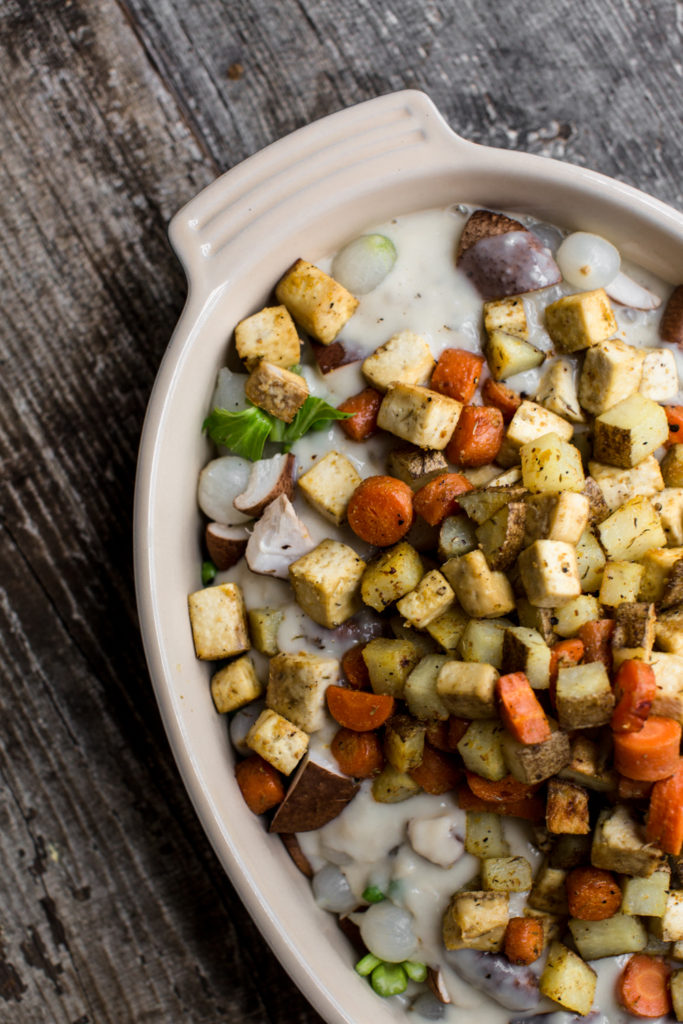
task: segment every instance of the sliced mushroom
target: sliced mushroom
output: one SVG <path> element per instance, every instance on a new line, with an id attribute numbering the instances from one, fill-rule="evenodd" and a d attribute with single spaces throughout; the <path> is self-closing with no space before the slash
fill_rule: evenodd
<path id="1" fill-rule="evenodd" d="M 212 522 L 206 525 L 205 536 L 205 542 L 208 554 L 217 569 L 225 570 L 236 564 L 245 552 L 248 540 L 248 534 L 244 526 L 229 527 L 217 522 Z"/>
<path id="2" fill-rule="evenodd" d="M 294 484 L 295 455 L 282 453 L 255 463 L 250 473 L 246 489 L 234 499 L 233 506 L 240 512 L 255 518 L 259 517 L 267 506 L 281 494 L 285 494 L 290 500 L 293 496 Z"/>
<path id="3" fill-rule="evenodd" d="M 336 341 L 329 345 L 324 345 L 315 343 L 311 343 L 311 348 L 316 361 L 321 373 L 326 374 L 340 367 L 360 360 L 361 356 L 360 352 L 349 351 L 347 347 L 341 341 Z"/>
<path id="4" fill-rule="evenodd" d="M 663 313 L 660 328 L 660 337 L 666 342 L 676 344 L 683 349 L 683 285 L 678 285 L 670 296 Z"/>
<path id="5" fill-rule="evenodd" d="M 661 298 L 622 272 L 619 272 L 604 289 L 609 297 L 622 305 L 639 310 L 652 310 L 658 308 L 661 304 Z"/>
<path id="6" fill-rule="evenodd" d="M 298 518 L 289 498 L 282 494 L 269 504 L 255 526 L 247 544 L 245 555 L 248 565 L 253 572 L 288 579 L 289 564 L 310 551 L 316 546 L 305 524 Z"/>
<path id="7" fill-rule="evenodd" d="M 427 984 L 434 996 L 443 1004 L 448 1004 L 452 1001 L 445 983 L 442 972 L 439 968 L 428 967 L 427 974 Z"/>

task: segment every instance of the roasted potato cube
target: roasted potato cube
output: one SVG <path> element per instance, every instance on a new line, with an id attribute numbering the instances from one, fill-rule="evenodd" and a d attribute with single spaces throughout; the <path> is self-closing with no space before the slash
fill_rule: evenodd
<path id="1" fill-rule="evenodd" d="M 297 483 L 299 488 L 309 503 L 314 508 L 327 520 L 338 526 L 345 520 L 347 507 L 352 494 L 361 482 L 361 478 L 352 463 L 346 456 L 335 451 L 330 451 L 321 460 L 299 477 Z"/>
<path id="2" fill-rule="evenodd" d="M 601 618 L 599 601 L 593 595 L 583 594 L 568 602 L 561 607 L 554 610 L 554 627 L 557 634 L 562 637 L 568 638 L 576 635 L 585 623 Z"/>
<path id="3" fill-rule="evenodd" d="M 405 800 L 419 792 L 420 786 L 407 773 L 399 771 L 388 763 L 372 781 L 372 794 L 375 801 L 381 803 L 396 803 Z"/>
<path id="4" fill-rule="evenodd" d="M 647 877 L 626 877 L 621 880 L 622 898 L 621 913 L 636 916 L 663 917 L 667 908 L 667 898 L 671 873 L 668 865 L 663 865 Z"/>
<path id="5" fill-rule="evenodd" d="M 408 484 L 413 490 L 417 490 L 438 476 L 448 472 L 448 464 L 441 451 L 420 449 L 412 446 L 403 446 L 391 451 L 388 457 L 388 465 L 389 473 L 396 478 Z"/>
<path id="6" fill-rule="evenodd" d="M 430 635 L 425 632 L 416 631 L 406 624 L 400 615 L 393 615 L 389 621 L 390 627 L 394 637 L 401 640 L 408 641 L 414 649 L 417 655 L 418 659 L 429 654 L 437 653 L 437 645 Z"/>
<path id="7" fill-rule="evenodd" d="M 458 649 L 461 639 L 469 621 L 468 617 L 458 605 L 454 603 L 443 613 L 426 625 L 426 630 L 433 639 L 445 650 L 450 652 Z"/>
<path id="8" fill-rule="evenodd" d="M 384 750 L 388 762 L 399 772 L 409 772 L 421 763 L 424 752 L 426 726 L 405 713 L 393 716 L 387 724 L 385 731 Z"/>
<path id="9" fill-rule="evenodd" d="M 659 463 L 654 455 L 649 455 L 637 465 L 629 469 L 606 465 L 595 461 L 589 461 L 589 471 L 600 489 L 608 509 L 613 511 L 634 495 L 645 497 L 652 497 L 663 490 L 664 484 Z M 606 514 L 602 519 L 608 518 Z"/>
<path id="10" fill-rule="evenodd" d="M 328 686 L 338 684 L 340 677 L 340 662 L 336 659 L 302 652 L 298 653 L 283 652 L 270 659 L 269 676 L 265 705 L 308 733 L 316 732 L 323 727 L 326 721 L 325 702 L 325 692 Z"/>
<path id="11" fill-rule="evenodd" d="M 501 817 L 495 813 L 487 812 L 476 812 L 466 811 L 466 820 L 465 851 L 479 858 L 504 858 L 509 854 L 509 846 L 503 834 Z"/>
<path id="12" fill-rule="evenodd" d="M 362 655 L 368 669 L 372 688 L 375 693 L 386 694 L 400 698 L 403 696 L 405 683 L 409 675 L 420 659 L 415 645 L 408 640 L 384 638 L 380 637 L 369 641 L 363 649 Z"/>
<path id="13" fill-rule="evenodd" d="M 616 773 L 611 769 L 605 768 L 605 759 L 597 743 L 586 736 L 579 733 L 571 740 L 571 760 L 559 773 L 560 777 L 575 782 L 583 787 L 600 792 L 608 792 L 615 789 L 617 784 Z"/>
<path id="14" fill-rule="evenodd" d="M 654 605 L 643 602 L 635 602 L 621 604 L 615 611 L 615 628 L 612 641 L 614 660 L 617 667 L 625 660 L 635 659 L 648 661 L 653 647 L 655 634 L 655 612 Z"/>
<path id="15" fill-rule="evenodd" d="M 640 561 L 643 571 L 638 597 L 643 601 L 660 602 L 664 595 L 670 577 L 683 557 L 683 548 L 654 548 L 643 555 Z"/>
<path id="16" fill-rule="evenodd" d="M 364 603 L 380 613 L 392 603 L 416 588 L 425 572 L 420 554 L 407 542 L 403 541 L 384 551 L 366 567 L 361 582 L 361 596 Z"/>
<path id="17" fill-rule="evenodd" d="M 279 281 L 275 290 L 277 300 L 286 306 L 296 322 L 315 339 L 325 345 L 332 343 L 344 325 L 354 313 L 359 301 L 337 282 L 316 267 L 299 258 Z"/>
<path id="18" fill-rule="evenodd" d="M 453 603 L 455 599 L 454 593 L 447 579 L 438 570 L 433 569 L 423 576 L 416 588 L 400 599 L 397 603 L 397 610 L 411 626 L 417 629 L 423 629 L 445 612 Z"/>
<path id="19" fill-rule="evenodd" d="M 361 606 L 360 590 L 361 578 L 367 565 L 349 546 L 327 538 L 305 555 L 293 562 L 289 567 L 289 578 L 297 603 L 314 621 L 327 628 L 333 629 L 355 614 Z"/>
<path id="20" fill-rule="evenodd" d="M 532 908 L 527 905 L 524 909 L 523 916 L 535 919 L 540 921 L 543 927 L 543 949 L 545 950 L 550 943 L 558 939 L 564 931 L 564 922 L 562 917 Z"/>
<path id="21" fill-rule="evenodd" d="M 632 498 L 614 512 L 602 523 L 597 526 L 599 539 L 610 561 L 621 560 L 640 560 L 646 553 L 654 548 L 665 547 L 666 539 L 659 516 L 649 499 L 639 496 Z"/>
<path id="22" fill-rule="evenodd" d="M 618 339 L 601 342 L 587 352 L 584 361 L 579 382 L 579 400 L 582 407 L 594 415 L 599 415 L 621 400 L 638 391 L 641 379 L 644 354 L 642 350 L 629 345 Z"/>
<path id="23" fill-rule="evenodd" d="M 273 365 L 288 368 L 298 364 L 300 355 L 300 340 L 294 323 L 289 313 L 284 305 L 265 308 L 238 323 L 235 329 L 235 343 L 238 354 L 245 363 L 249 371 L 253 370 L 261 359 L 265 359 Z"/>
<path id="24" fill-rule="evenodd" d="M 648 877 L 664 862 L 663 853 L 647 841 L 644 827 L 639 824 L 624 805 L 617 804 L 614 808 L 602 811 L 596 824 L 591 852 L 591 861 L 594 866 L 619 873 L 642 877 Z"/>
<path id="25" fill-rule="evenodd" d="M 567 870 L 551 867 L 547 860 L 544 860 L 535 875 L 528 901 L 529 906 L 537 910 L 561 916 L 568 914 L 568 908 L 566 888 Z"/>
<path id="26" fill-rule="evenodd" d="M 515 600 L 511 585 L 506 575 L 501 572 L 491 570 L 482 551 L 476 550 L 456 558 L 449 559 L 442 567 L 442 572 L 452 587 L 461 606 L 467 614 L 474 618 L 497 618 L 515 609 Z"/>
<path id="27" fill-rule="evenodd" d="M 683 891 L 674 889 L 667 893 L 664 914 L 660 917 L 655 916 L 650 923 L 650 928 L 656 937 L 666 942 L 683 940 Z"/>
<path id="28" fill-rule="evenodd" d="M 505 629 L 513 623 L 508 619 L 470 619 L 463 632 L 460 640 L 459 649 L 463 660 L 469 662 L 479 662 L 492 665 L 497 669 L 502 668 L 502 655 Z"/>
<path id="29" fill-rule="evenodd" d="M 244 655 L 229 663 L 213 675 L 211 679 L 211 693 L 217 711 L 222 714 L 236 710 L 261 696 L 263 687 L 256 674 L 253 663 L 248 655 Z"/>
<path id="30" fill-rule="evenodd" d="M 609 723 L 614 707 L 614 696 L 606 669 L 602 662 L 592 662 L 559 669 L 556 690 L 556 706 L 560 725 L 563 729 L 570 730 L 596 727 Z"/>
<path id="31" fill-rule="evenodd" d="M 604 957 L 638 952 L 644 949 L 647 944 L 647 930 L 638 918 L 624 914 L 618 913 L 607 919 L 596 921 L 587 921 L 570 918 L 568 926 L 579 953 L 587 959 L 592 960 Z"/>
<path id="32" fill-rule="evenodd" d="M 524 526 L 528 507 L 522 502 L 510 502 L 482 524 L 476 530 L 476 537 L 491 569 L 496 570 L 507 570 L 515 562 L 524 542 Z"/>
<path id="33" fill-rule="evenodd" d="M 259 716 L 248 732 L 245 741 L 247 746 L 283 774 L 290 775 L 306 752 L 309 740 L 308 735 L 302 730 L 272 709 L 265 709 Z"/>
<path id="34" fill-rule="evenodd" d="M 496 482 L 476 490 L 467 492 L 459 496 L 458 502 L 469 518 L 480 525 L 491 518 L 501 509 L 511 502 L 518 502 L 526 493 L 525 488 L 519 484 L 501 485 Z"/>
<path id="35" fill-rule="evenodd" d="M 585 593 L 589 593 L 599 589 L 606 561 L 605 556 L 599 543 L 591 529 L 587 528 L 581 536 L 575 550 L 579 572 L 581 590 Z"/>
<path id="36" fill-rule="evenodd" d="M 587 790 L 572 782 L 551 777 L 548 782 L 546 809 L 546 826 L 549 832 L 556 834 L 565 834 L 586 835 L 590 833 L 588 794 Z"/>
<path id="37" fill-rule="evenodd" d="M 590 512 L 590 502 L 586 494 L 565 490 L 554 497 L 549 519 L 549 527 L 547 535 L 547 539 L 573 544 L 577 543 L 589 522 Z"/>
<path id="38" fill-rule="evenodd" d="M 243 594 L 240 588 L 236 583 L 226 583 L 216 586 L 208 587 L 189 595 L 188 602 L 190 619 L 196 655 L 200 660 L 216 660 L 242 653 L 250 648 Z"/>
<path id="39" fill-rule="evenodd" d="M 644 567 L 639 563 L 623 561 L 614 561 L 606 563 L 599 593 L 599 601 L 602 606 L 610 610 L 616 609 L 620 604 L 637 601 Z"/>
<path id="40" fill-rule="evenodd" d="M 550 650 L 543 638 L 536 630 L 521 626 L 516 627 L 507 627 L 504 632 L 502 659 L 502 669 L 504 673 L 523 671 L 534 689 L 545 689 L 549 686 Z"/>
<path id="41" fill-rule="evenodd" d="M 369 384 L 380 392 L 385 392 L 391 383 L 423 384 L 427 383 L 434 367 L 435 363 L 430 347 L 424 338 L 408 329 L 394 335 L 363 361 L 362 371 Z"/>
<path id="42" fill-rule="evenodd" d="M 488 891 L 503 892 L 525 892 L 530 890 L 532 885 L 532 878 L 531 865 L 526 858 L 519 856 L 506 856 L 504 857 L 492 857 L 484 859 L 481 866 L 481 877 L 483 889 Z"/>
<path id="43" fill-rule="evenodd" d="M 615 334 L 617 330 L 617 323 L 608 297 L 603 288 L 582 292 L 564 296 L 547 306 L 545 312 L 546 327 L 551 338 L 558 348 L 564 352 L 574 352 L 591 347 Z"/>
<path id="44" fill-rule="evenodd" d="M 253 646 L 256 650 L 268 656 L 274 656 L 279 652 L 278 639 L 278 632 L 284 616 L 284 611 L 280 608 L 261 608 L 251 609 L 247 612 L 249 631 Z"/>
<path id="45" fill-rule="evenodd" d="M 679 389 L 679 382 L 675 359 L 673 351 L 669 349 L 645 349 L 642 370 L 642 375 L 639 390 L 641 394 L 656 402 L 665 402 L 676 397 Z"/>
<path id="46" fill-rule="evenodd" d="M 519 598 L 517 604 L 517 611 L 520 625 L 536 630 L 548 645 L 552 645 L 556 640 L 553 624 L 553 614 L 551 609 L 535 607 L 525 598 Z"/>
<path id="47" fill-rule="evenodd" d="M 683 487 L 683 443 L 678 443 L 671 446 L 664 456 L 661 463 L 661 472 L 665 486 L 673 488 Z"/>
<path id="48" fill-rule="evenodd" d="M 437 693 L 450 714 L 469 719 L 493 719 L 497 718 L 495 694 L 498 672 L 492 665 L 473 662 L 461 662 L 448 660 L 441 668 L 438 675 L 436 687 Z"/>
<path id="49" fill-rule="evenodd" d="M 462 403 L 424 387 L 410 384 L 390 384 L 380 406 L 377 423 L 379 427 L 422 448 L 441 451 L 445 448 L 456 426 L 462 410 Z"/>
<path id="50" fill-rule="evenodd" d="M 439 533 L 438 552 L 439 558 L 443 561 L 465 554 L 477 548 L 478 544 L 474 526 L 467 516 L 461 514 L 447 517 L 441 525 Z"/>
<path id="51" fill-rule="evenodd" d="M 534 493 L 543 493 L 556 494 L 569 491 L 581 492 L 585 484 L 581 455 L 576 447 L 555 434 L 551 432 L 521 446 L 520 453 L 523 485 Z"/>
<path id="52" fill-rule="evenodd" d="M 525 340 L 528 338 L 528 325 L 522 296 L 511 296 L 506 298 L 484 302 L 483 308 L 484 320 L 484 328 L 487 334 L 498 330 Z"/>
<path id="53" fill-rule="evenodd" d="M 522 581 L 527 597 L 531 604 L 541 607 L 558 607 L 581 594 L 581 584 L 575 547 L 559 541 L 539 540 L 521 552 L 518 563 Z"/>
<path id="54" fill-rule="evenodd" d="M 664 651 L 678 655 L 683 656 L 683 611 L 679 606 L 678 608 L 660 612 L 655 625 L 655 633 L 657 645 Z"/>
<path id="55" fill-rule="evenodd" d="M 506 927 L 508 919 L 508 900 L 506 895 L 502 893 L 479 891 L 465 891 L 454 894 L 449 905 L 449 910 L 453 920 L 459 928 L 463 939 L 477 938 L 499 927 Z"/>
<path id="56" fill-rule="evenodd" d="M 252 403 L 278 419 L 288 423 L 292 421 L 308 397 L 309 393 L 308 385 L 304 377 L 280 366 L 261 360 L 252 371 L 245 384 L 245 394 Z"/>
<path id="57" fill-rule="evenodd" d="M 654 496 L 652 500 L 653 507 L 659 514 L 666 537 L 668 546 L 673 547 L 683 546 L 683 487 L 666 487 Z"/>
<path id="58" fill-rule="evenodd" d="M 437 681 L 440 670 L 447 661 L 447 656 L 442 654 L 429 654 L 421 658 L 406 678 L 403 693 L 403 698 L 406 702 L 410 712 L 416 719 L 429 721 L 436 720 L 446 721 L 449 716 L 449 712 L 437 691 Z"/>
<path id="59" fill-rule="evenodd" d="M 501 330 L 491 330 L 484 348 L 490 372 L 494 380 L 500 381 L 540 365 L 545 360 L 545 353 L 528 342 L 519 337 Z"/>
<path id="60" fill-rule="evenodd" d="M 679 969 L 672 972 L 669 980 L 670 990 L 673 1007 L 674 1015 L 677 1021 L 683 1021 L 683 970 Z"/>
<path id="61" fill-rule="evenodd" d="M 457 745 L 458 750 L 467 769 L 484 778 L 494 781 L 499 781 L 506 776 L 507 770 L 503 756 L 501 743 L 503 731 L 503 727 L 500 722 L 492 719 L 472 721 L 464 735 Z"/>
<path id="62" fill-rule="evenodd" d="M 559 358 L 552 361 L 544 372 L 538 387 L 535 398 L 536 402 L 552 412 L 573 423 L 583 423 L 585 418 L 580 408 L 572 360 L 568 358 Z"/>
<path id="63" fill-rule="evenodd" d="M 653 651 L 649 660 L 656 680 L 656 695 L 650 712 L 655 715 L 671 718 L 683 724 L 683 657 L 676 654 Z"/>
<path id="64" fill-rule="evenodd" d="M 569 441 L 573 434 L 573 428 L 570 423 L 539 405 L 528 400 L 524 400 L 516 411 L 507 429 L 506 440 L 512 448 L 519 452 L 523 446 L 548 434 L 556 434 L 561 440 Z"/>
<path id="65" fill-rule="evenodd" d="M 539 744 L 523 744 L 507 733 L 502 738 L 503 755 L 509 771 L 517 780 L 531 785 L 545 780 L 556 774 L 569 763 L 571 757 L 569 739 L 565 732 L 555 728 L 550 738 Z"/>
<path id="66" fill-rule="evenodd" d="M 593 457 L 599 462 L 626 468 L 632 468 L 666 442 L 669 435 L 668 422 L 664 408 L 656 402 L 637 392 L 612 406 L 594 419 Z"/>
<path id="67" fill-rule="evenodd" d="M 566 1009 L 584 1015 L 590 1011 L 594 1000 L 597 981 L 596 972 L 575 953 L 558 941 L 553 941 L 549 948 L 548 957 L 539 982 L 539 987 L 542 994 L 553 1000 Z"/>
<path id="68" fill-rule="evenodd" d="M 610 510 L 600 486 L 592 476 L 586 476 L 585 485 L 582 493 L 588 498 L 589 504 L 589 517 L 588 522 L 589 526 L 594 526 L 608 517 Z"/>

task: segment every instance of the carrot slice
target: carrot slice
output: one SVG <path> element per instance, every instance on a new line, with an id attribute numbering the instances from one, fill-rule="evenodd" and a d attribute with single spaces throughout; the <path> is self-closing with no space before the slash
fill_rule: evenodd
<path id="1" fill-rule="evenodd" d="M 523 800 L 533 795 L 539 789 L 538 785 L 530 785 L 519 781 L 511 775 L 505 776 L 502 780 L 494 781 L 486 779 L 466 769 L 466 782 L 475 795 L 486 801 L 507 802 L 513 802 Z"/>
<path id="2" fill-rule="evenodd" d="M 351 690 L 340 686 L 330 685 L 326 691 L 327 704 L 331 715 L 339 725 L 357 732 L 364 732 L 376 729 L 385 723 L 394 711 L 395 701 L 393 696 L 376 694 L 358 690 Z"/>
<path id="3" fill-rule="evenodd" d="M 344 774 L 358 778 L 369 778 L 379 773 L 383 768 L 385 761 L 381 740 L 376 731 L 360 732 L 345 728 L 341 728 L 335 735 L 330 745 L 330 749 L 338 764 L 340 769 Z"/>
<path id="4" fill-rule="evenodd" d="M 347 515 L 349 526 L 358 537 L 370 544 L 382 547 L 394 544 L 403 538 L 410 528 L 413 520 L 413 492 L 406 483 L 390 476 L 378 475 L 366 478 L 355 489 L 348 504 Z"/>
<path id="5" fill-rule="evenodd" d="M 614 766 L 619 773 L 629 778 L 640 781 L 656 781 L 665 779 L 674 774 L 678 766 L 681 740 L 681 725 L 673 719 L 651 715 L 638 732 L 614 733 Z"/>
<path id="6" fill-rule="evenodd" d="M 370 675 L 362 653 L 365 646 L 363 642 L 354 646 L 346 651 L 341 658 L 341 666 L 349 685 L 352 689 L 363 690 L 370 690 Z"/>
<path id="7" fill-rule="evenodd" d="M 425 743 L 422 760 L 419 765 L 408 773 L 414 781 L 418 783 L 426 793 L 439 795 L 454 789 L 462 778 L 462 772 L 458 762 L 454 756 L 434 749 Z"/>
<path id="8" fill-rule="evenodd" d="M 484 381 L 482 388 L 482 396 L 485 402 L 498 408 L 501 412 L 505 423 L 510 421 L 521 404 L 522 400 L 520 395 L 508 387 L 495 381 L 490 377 Z"/>
<path id="9" fill-rule="evenodd" d="M 455 465 L 470 468 L 482 466 L 493 462 L 499 451 L 504 437 L 505 427 L 501 411 L 493 406 L 470 406 L 465 407 L 462 411 L 452 436 L 445 450 L 446 458 Z"/>
<path id="10" fill-rule="evenodd" d="M 566 888 L 570 915 L 580 920 L 591 921 L 605 920 L 617 913 L 621 904 L 622 896 L 621 890 L 614 877 L 609 871 L 593 867 L 578 867 L 569 872 L 566 881 Z"/>
<path id="11" fill-rule="evenodd" d="M 500 702 L 499 711 L 504 727 L 520 742 L 526 744 L 541 743 L 551 738 L 551 731 L 545 712 L 538 701 L 526 676 L 522 671 L 502 676 L 498 679 L 496 686 Z"/>
<path id="12" fill-rule="evenodd" d="M 235 777 L 243 797 L 250 810 L 255 814 L 262 814 L 281 803 L 285 795 L 284 787 L 280 774 L 276 769 L 257 754 L 253 754 L 238 763 L 235 768 Z"/>
<path id="13" fill-rule="evenodd" d="M 466 350 L 452 349 L 445 349 L 442 353 L 432 374 L 429 388 L 463 403 L 470 402 L 476 390 L 484 360 L 484 358 Z"/>
<path id="14" fill-rule="evenodd" d="M 483 811 L 511 817 L 518 817 L 539 824 L 543 823 L 545 819 L 545 801 L 535 795 L 521 800 L 509 801 L 484 800 L 474 794 L 468 785 L 458 787 L 458 803 L 461 809 L 468 811 Z"/>
<path id="15" fill-rule="evenodd" d="M 536 961 L 541 955 L 544 945 L 544 930 L 542 921 L 538 918 L 528 917 L 514 917 L 509 920 L 505 931 L 504 942 L 504 952 L 510 962 L 516 965 L 528 965 Z"/>
<path id="16" fill-rule="evenodd" d="M 633 732 L 641 730 L 650 713 L 651 708 L 656 695 L 656 681 L 653 669 L 649 664 L 636 660 L 628 660 L 619 667 L 614 682 L 616 704 L 611 720 L 611 728 L 616 732 Z"/>
<path id="17" fill-rule="evenodd" d="M 432 526 L 439 525 L 446 518 L 460 511 L 460 507 L 457 501 L 457 496 L 473 489 L 473 485 L 462 475 L 455 473 L 447 473 L 439 476 L 422 487 L 415 493 L 413 501 L 414 510 Z"/>
<path id="18" fill-rule="evenodd" d="M 602 661 L 610 676 L 612 671 L 612 649 L 611 644 L 615 626 L 614 620 L 608 619 L 601 619 L 588 622 L 581 626 L 578 632 L 578 637 L 584 644 L 584 662 L 589 663 Z"/>
<path id="19" fill-rule="evenodd" d="M 674 444 L 683 442 L 683 406 L 677 405 L 675 406 L 665 406 L 664 410 L 666 414 L 669 426 L 669 436 L 665 444 L 667 448 Z"/>
<path id="20" fill-rule="evenodd" d="M 671 969 L 663 959 L 638 952 L 630 958 L 617 981 L 617 999 L 626 1011 L 641 1018 L 654 1018 L 666 1015 L 672 1008 L 669 984 Z"/>
<path id="21" fill-rule="evenodd" d="M 349 419 L 339 420 L 339 425 L 350 439 L 358 442 L 368 440 L 377 430 L 377 418 L 383 395 L 369 386 L 359 393 L 344 400 L 338 407 L 340 411 L 352 414 Z"/>
<path id="22" fill-rule="evenodd" d="M 666 854 L 679 855 L 683 846 L 683 760 L 679 760 L 678 766 L 670 778 L 655 782 L 652 789 L 646 829 L 646 834 L 648 841 L 656 843 Z"/>

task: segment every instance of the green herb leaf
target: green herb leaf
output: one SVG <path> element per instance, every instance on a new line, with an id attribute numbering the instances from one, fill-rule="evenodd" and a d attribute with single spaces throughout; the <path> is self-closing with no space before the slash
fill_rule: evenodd
<path id="1" fill-rule="evenodd" d="M 285 444 L 290 445 L 303 436 L 311 429 L 324 429 L 329 422 L 348 418 L 351 414 L 342 412 L 321 398 L 309 395 L 292 422 L 288 424 L 283 424 L 282 437 L 273 436 L 273 440 L 280 440 Z"/>
<path id="2" fill-rule="evenodd" d="M 254 405 L 236 412 L 223 409 L 214 409 L 204 422 L 202 429 L 215 443 L 229 448 L 237 455 L 252 461 L 258 461 L 262 456 L 265 444 L 273 429 L 274 419 Z"/>

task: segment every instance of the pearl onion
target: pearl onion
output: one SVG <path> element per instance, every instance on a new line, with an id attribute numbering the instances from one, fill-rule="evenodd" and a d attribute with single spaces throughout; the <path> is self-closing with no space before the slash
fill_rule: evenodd
<path id="1" fill-rule="evenodd" d="M 332 864 L 327 864 L 312 877 L 312 884 L 313 894 L 316 902 L 322 909 L 338 913 L 346 913 L 354 909 L 358 903 L 352 892 L 348 881 L 345 876 L 337 866 Z"/>
<path id="2" fill-rule="evenodd" d="M 385 236 L 378 234 L 372 234 L 359 237 L 348 244 L 335 256 L 332 266 L 332 276 L 354 295 L 363 295 L 373 290 L 382 282 L 394 265 L 397 255 L 393 242 Z"/>
<path id="3" fill-rule="evenodd" d="M 616 277 L 620 268 L 620 255 L 615 246 L 600 236 L 584 232 L 575 232 L 564 239 L 556 253 L 556 261 L 566 281 L 573 286 L 585 290 L 590 290 L 606 286 Z"/>
<path id="4" fill-rule="evenodd" d="M 412 927 L 413 919 L 410 913 L 386 900 L 371 906 L 361 917 L 360 930 L 362 939 L 369 951 L 382 960 L 393 963 L 399 963 L 410 958 L 415 951 L 417 943 Z"/>

